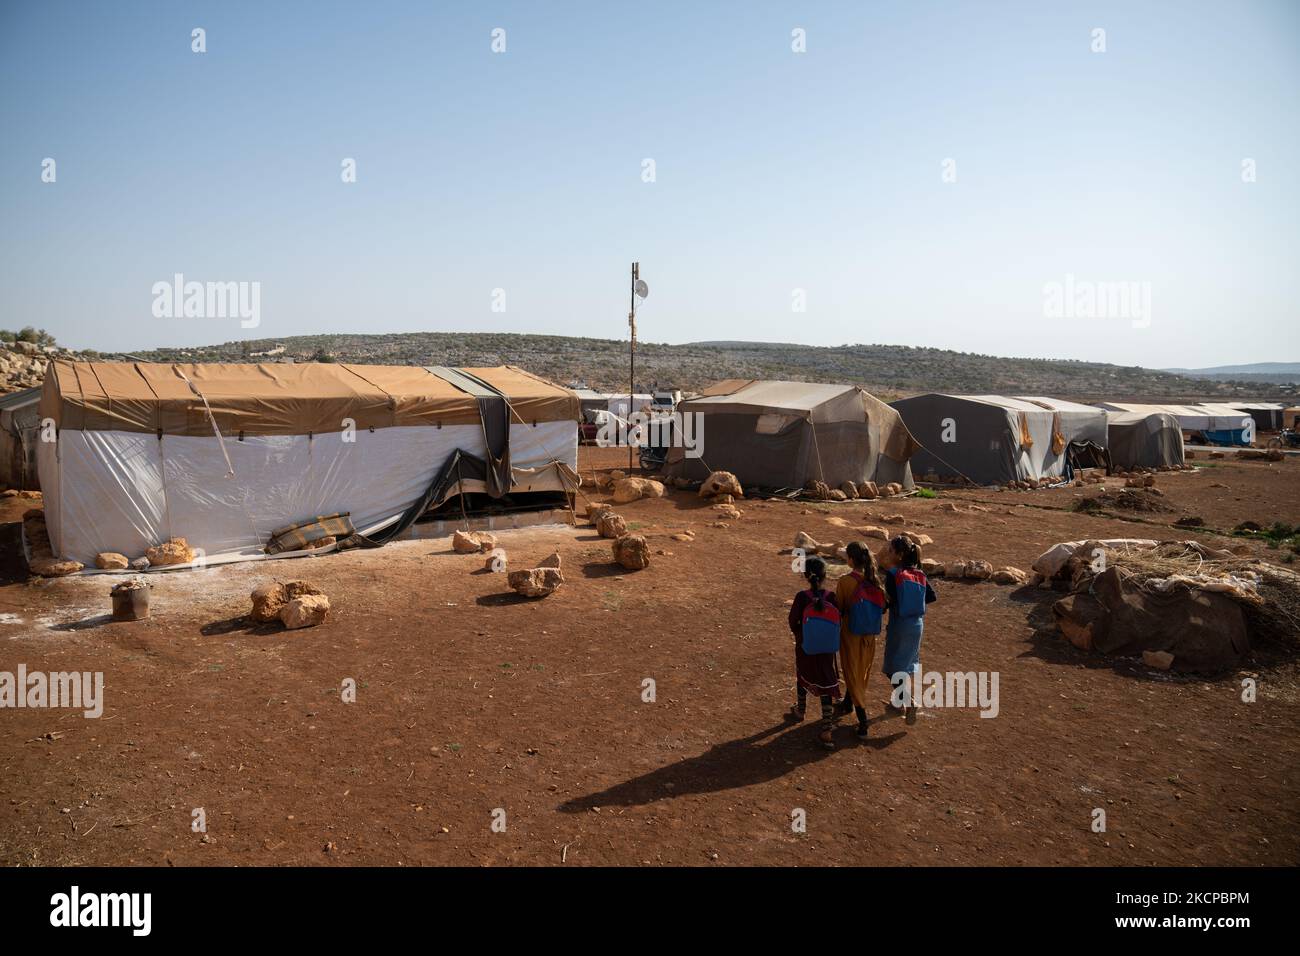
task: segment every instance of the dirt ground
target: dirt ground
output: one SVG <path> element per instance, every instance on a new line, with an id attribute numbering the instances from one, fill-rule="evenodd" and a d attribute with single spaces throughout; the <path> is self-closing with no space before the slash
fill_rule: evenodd
<path id="1" fill-rule="evenodd" d="M 914 727 L 882 716 L 887 683 L 874 674 L 871 740 L 861 745 L 843 722 L 834 753 L 815 747 L 815 720 L 792 726 L 781 719 L 793 698 L 792 639 L 785 621 L 799 582 L 782 550 L 800 529 L 821 540 L 848 540 L 848 528 L 894 514 L 935 539 L 926 556 L 979 558 L 1024 568 L 1058 540 L 1121 536 L 1225 539 L 1169 526 L 1185 514 L 1223 531 L 1243 521 L 1300 523 L 1300 460 L 1276 464 L 1227 462 L 1158 479 L 1172 510 L 1135 520 L 1071 513 L 1069 505 L 1095 488 L 1029 492 L 943 491 L 938 498 L 830 504 L 742 501 L 743 517 L 717 529 L 713 509 L 686 491 L 618 508 L 656 552 L 648 570 L 628 573 L 610 562 L 610 547 L 586 523 L 502 533 L 512 568 L 560 550 L 566 584 L 540 602 L 515 597 L 478 557 L 452 554 L 447 539 L 405 541 L 380 550 L 153 575 L 153 617 L 133 624 L 108 621 L 110 576 L 28 580 L 17 552 L 17 520 L 29 502 L 0 501 L 0 671 L 103 671 L 106 703 L 100 720 L 66 710 L 0 710 L 0 862 L 6 865 L 541 864 L 771 864 L 1294 865 L 1300 862 L 1300 667 L 1276 656 L 1242 669 L 1259 677 L 1259 701 L 1242 703 L 1238 672 L 1190 679 L 1082 654 L 1044 625 L 1052 591 L 934 580 L 940 598 L 928 614 L 921 662 L 927 670 L 998 671 L 1000 715 L 982 720 L 975 709 L 928 709 Z M 325 626 L 292 633 L 245 622 L 249 590 L 274 579 L 312 579 L 329 593 L 334 607 Z M 624 453 L 583 449 L 584 470 L 621 464 Z M 1106 810 L 1107 832 L 1091 832 L 1095 808 Z M 357 681 L 356 703 L 340 700 L 346 678 Z M 192 831 L 194 809 L 205 811 L 207 833 Z M 794 811 L 806 811 L 806 833 L 792 832 Z M 669 537 L 684 528 L 698 533 L 689 544 Z"/>

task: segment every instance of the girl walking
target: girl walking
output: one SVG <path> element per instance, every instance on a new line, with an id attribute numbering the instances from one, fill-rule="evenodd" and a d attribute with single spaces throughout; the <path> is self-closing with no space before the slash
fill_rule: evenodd
<path id="1" fill-rule="evenodd" d="M 926 606 L 938 598 L 920 567 L 920 551 L 916 544 L 904 536 L 896 536 L 881 551 L 882 564 L 886 567 L 885 586 L 889 612 L 884 655 L 883 672 L 897 690 L 901 685 L 906 687 L 904 710 L 908 725 L 915 724 L 918 715 L 917 686 L 920 677 L 919 656 Z M 891 703 L 890 709 L 897 712 L 899 708 Z"/>
<path id="2" fill-rule="evenodd" d="M 865 708 L 867 679 L 875 656 L 876 638 L 880 634 L 887 597 L 878 569 L 875 557 L 864 542 L 853 541 L 845 549 L 853 570 L 839 579 L 836 591 L 837 604 L 841 609 L 840 663 L 842 668 L 845 691 L 841 714 L 856 713 L 858 739 L 868 738 L 868 720 Z"/>
<path id="3" fill-rule="evenodd" d="M 805 564 L 804 575 L 811 587 L 796 594 L 789 615 L 789 625 L 794 637 L 797 684 L 797 699 L 788 716 L 791 720 L 802 721 L 805 715 L 809 691 L 820 698 L 822 719 L 818 740 L 825 749 L 834 749 L 832 734 L 835 722 L 834 701 L 841 697 L 836 659 L 840 636 L 840 617 L 835 595 L 822 587 L 826 576 L 826 564 L 820 557 L 809 557 Z"/>

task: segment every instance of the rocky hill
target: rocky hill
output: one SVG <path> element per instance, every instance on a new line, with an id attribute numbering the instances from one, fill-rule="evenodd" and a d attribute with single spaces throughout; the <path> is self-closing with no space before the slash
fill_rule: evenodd
<path id="1" fill-rule="evenodd" d="M 32 343 L 7 341 L 0 344 L 0 395 L 40 385 L 42 381 L 46 364 L 52 356 L 61 354 L 61 350 L 54 347 L 44 347 Z"/>
<path id="2" fill-rule="evenodd" d="M 885 399 L 923 391 L 1049 395 L 1080 400 L 1149 400 L 1184 401 L 1238 398 L 1291 400 L 1295 390 L 1279 386 L 1198 379 L 1149 369 L 1065 360 L 1013 358 L 893 345 L 851 345 L 823 347 L 775 343 L 707 342 L 673 345 L 642 342 L 637 351 L 637 388 L 670 387 L 692 390 L 722 378 L 787 379 L 862 384 Z M 160 349 L 138 356 L 151 361 L 341 361 L 354 363 L 471 366 L 514 364 L 561 383 L 582 381 L 599 390 L 627 390 L 628 342 L 617 340 L 495 333 L 409 333 L 405 334 L 341 334 L 244 341 L 193 349 Z"/>
<path id="3" fill-rule="evenodd" d="M 1066 360 L 1013 358 L 893 345 L 848 345 L 832 347 L 726 341 L 671 345 L 640 342 L 637 354 L 637 390 L 657 387 L 695 390 L 722 378 L 784 379 L 861 384 L 885 399 L 926 391 L 1044 395 L 1078 400 L 1193 401 L 1232 399 L 1298 401 L 1295 386 L 1197 378 L 1150 369 Z M 128 355 L 103 355 L 6 342 L 0 350 L 0 392 L 38 383 L 45 361 L 53 354 L 109 359 L 167 362 L 332 361 L 367 364 L 476 366 L 514 364 L 560 383 L 580 381 L 602 391 L 626 390 L 628 375 L 627 341 L 498 333 L 407 333 L 403 334 L 338 334 L 241 341 L 184 349 L 160 349 Z"/>

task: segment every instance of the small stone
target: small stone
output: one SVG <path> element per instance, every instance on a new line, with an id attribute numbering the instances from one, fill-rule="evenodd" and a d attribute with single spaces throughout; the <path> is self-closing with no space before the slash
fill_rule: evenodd
<path id="1" fill-rule="evenodd" d="M 614 540 L 612 548 L 614 560 L 626 569 L 633 570 L 642 570 L 650 565 L 650 556 L 646 541 L 643 536 L 635 534 L 626 534 Z"/>
<path id="2" fill-rule="evenodd" d="M 700 485 L 699 496 L 705 498 L 710 498 L 720 494 L 730 494 L 737 498 L 743 497 L 743 489 L 737 477 L 732 473 L 724 471 L 715 471 Z"/>
<path id="3" fill-rule="evenodd" d="M 564 579 L 560 568 L 535 568 L 509 572 L 507 580 L 508 585 L 519 594 L 531 598 L 541 598 L 551 594 L 563 584 Z"/>
<path id="4" fill-rule="evenodd" d="M 249 615 L 252 620 L 262 623 L 279 620 L 281 611 L 289 599 L 284 586 L 278 582 L 272 582 L 258 587 L 251 592 L 252 610 Z"/>
<path id="5" fill-rule="evenodd" d="M 85 567 L 80 562 L 56 559 L 52 557 L 34 558 L 30 565 L 31 571 L 39 576 L 46 577 L 57 577 L 77 573 Z"/>
<path id="6" fill-rule="evenodd" d="M 147 549 L 146 554 L 151 566 L 159 567 L 192 563 L 196 554 L 183 537 L 175 537 L 160 545 Z"/>
<path id="7" fill-rule="evenodd" d="M 597 522 L 597 532 L 603 538 L 616 539 L 627 533 L 626 522 L 622 517 L 612 512 L 602 513 Z"/>
<path id="8" fill-rule="evenodd" d="M 490 533 L 456 530 L 452 538 L 452 548 L 456 553 L 467 554 L 488 552 L 496 547 L 496 537 Z"/>
<path id="9" fill-rule="evenodd" d="M 661 482 L 649 479 L 630 477 L 625 477 L 615 481 L 613 485 L 613 499 L 615 503 L 628 503 L 644 497 L 663 497 L 665 492 L 664 486 Z"/>
<path id="10" fill-rule="evenodd" d="M 322 594 L 305 594 L 290 600 L 281 611 L 280 617 L 286 628 L 295 629 L 319 625 L 325 622 L 330 606 L 329 598 Z"/>
<path id="11" fill-rule="evenodd" d="M 1169 670 L 1174 660 L 1174 655 L 1165 651 L 1161 651 L 1145 650 L 1142 655 L 1143 662 L 1148 666 L 1164 671 Z"/>
<path id="12" fill-rule="evenodd" d="M 995 583 L 1007 585 L 1018 585 L 1026 583 L 1028 576 L 1026 572 L 1015 567 L 1007 566 L 999 569 L 992 574 L 991 578 Z"/>

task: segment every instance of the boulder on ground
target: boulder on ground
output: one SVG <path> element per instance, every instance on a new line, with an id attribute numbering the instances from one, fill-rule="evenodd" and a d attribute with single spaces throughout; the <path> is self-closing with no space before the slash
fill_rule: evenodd
<path id="1" fill-rule="evenodd" d="M 329 598 L 322 594 L 305 593 L 288 601 L 281 610 L 280 618 L 287 629 L 296 629 L 324 624 L 330 608 Z"/>
<path id="2" fill-rule="evenodd" d="M 884 516 L 880 519 L 887 524 L 902 524 L 906 523 L 906 516 L 899 514 L 890 515 Z"/>
<path id="3" fill-rule="evenodd" d="M 818 542 L 805 532 L 801 531 L 796 533 L 793 547 L 802 549 L 808 552 L 812 552 L 816 550 L 818 546 Z"/>
<path id="4" fill-rule="evenodd" d="M 626 522 L 621 516 L 612 512 L 606 512 L 601 514 L 597 522 L 597 530 L 600 537 L 615 539 L 627 533 Z"/>
<path id="5" fill-rule="evenodd" d="M 990 577 L 995 583 L 1009 585 L 1020 585 L 1026 583 L 1028 576 L 1026 572 L 1015 567 L 1008 566 L 997 569 Z"/>
<path id="6" fill-rule="evenodd" d="M 34 558 L 30 565 L 30 571 L 42 577 L 58 577 L 76 573 L 84 569 L 84 565 L 79 562 L 68 560 L 64 560 L 50 556 L 46 557 Z"/>
<path id="7" fill-rule="evenodd" d="M 716 471 L 711 473 L 701 485 L 699 491 L 700 497 L 711 497 L 721 494 L 730 494 L 736 497 L 743 497 L 744 491 L 737 477 L 732 473 L 724 471 Z"/>
<path id="8" fill-rule="evenodd" d="M 613 510 L 613 505 L 609 503 L 605 503 L 589 502 L 586 509 L 586 517 L 594 523 L 599 519 L 600 515 Z"/>
<path id="9" fill-rule="evenodd" d="M 826 500 L 829 496 L 829 488 L 825 482 L 814 480 L 809 480 L 804 487 L 804 491 L 807 496 L 817 500 Z"/>
<path id="10" fill-rule="evenodd" d="M 100 552 L 95 559 L 95 564 L 97 568 L 105 570 L 126 570 L 130 565 L 130 560 L 124 555 L 114 552 Z"/>
<path id="11" fill-rule="evenodd" d="M 278 582 L 272 582 L 258 587 L 251 592 L 252 609 L 249 616 L 255 622 L 268 622 L 280 619 L 280 612 L 288 601 L 288 597 L 284 585 Z"/>
<path id="12" fill-rule="evenodd" d="M 963 576 L 972 579 L 985 580 L 991 577 L 993 573 L 993 569 L 989 562 L 982 560 L 975 560 L 966 562 Z"/>
<path id="13" fill-rule="evenodd" d="M 899 533 L 918 547 L 923 547 L 933 544 L 933 539 L 928 535 L 911 531 L 903 531 Z"/>
<path id="14" fill-rule="evenodd" d="M 285 583 L 284 587 L 289 600 L 303 596 L 319 596 L 324 594 L 323 590 L 313 583 L 302 580 L 296 580 Z"/>
<path id="15" fill-rule="evenodd" d="M 544 567 L 508 572 L 507 584 L 519 594 L 531 598 L 538 598 L 550 595 L 563 583 L 563 574 L 559 568 Z"/>
<path id="16" fill-rule="evenodd" d="M 634 534 L 626 534 L 614 540 L 612 548 L 614 560 L 623 567 L 630 570 L 642 570 L 650 564 L 650 556 L 646 541 L 642 535 Z"/>
<path id="17" fill-rule="evenodd" d="M 465 531 L 457 530 L 452 537 L 452 548 L 456 553 L 465 554 L 478 553 L 490 551 L 496 547 L 496 537 L 488 532 Z"/>
<path id="18" fill-rule="evenodd" d="M 872 481 L 859 483 L 858 488 L 858 493 L 860 498 L 870 500 L 876 499 L 880 496 L 880 492 L 876 482 Z"/>
<path id="19" fill-rule="evenodd" d="M 615 481 L 612 490 L 614 503 L 628 503 L 644 497 L 658 498 L 664 496 L 665 490 L 664 486 L 661 482 L 649 479 L 634 477 L 627 477 Z"/>
<path id="20" fill-rule="evenodd" d="M 945 565 L 937 560 L 925 558 L 921 560 L 921 570 L 928 576 L 937 577 L 945 575 Z"/>
<path id="21" fill-rule="evenodd" d="M 141 556 L 130 561 L 129 566 L 131 570 L 140 571 L 146 570 L 151 566 L 147 557 Z"/>
<path id="22" fill-rule="evenodd" d="M 162 544 L 147 549 L 146 554 L 151 566 L 155 567 L 187 564 L 193 561 L 196 556 L 184 537 L 174 537 Z"/>
<path id="23" fill-rule="evenodd" d="M 835 489 L 828 489 L 826 493 L 826 499 L 834 501 L 843 501 L 848 500 L 847 496 L 844 491 L 837 488 Z"/>
<path id="24" fill-rule="evenodd" d="M 713 507 L 718 512 L 722 518 L 733 519 L 738 519 L 744 513 L 731 504 L 720 504 Z"/>
<path id="25" fill-rule="evenodd" d="M 886 529 L 875 526 L 865 526 L 856 529 L 857 533 L 865 538 L 872 538 L 886 540 L 890 537 L 889 533 Z"/>
<path id="26" fill-rule="evenodd" d="M 671 539 L 681 542 L 691 542 L 695 540 L 694 533 L 687 531 L 672 534 Z"/>
<path id="27" fill-rule="evenodd" d="M 1174 655 L 1166 651 L 1154 650 L 1144 650 L 1142 654 L 1142 661 L 1148 666 L 1164 671 L 1170 668 L 1174 660 Z"/>
<path id="28" fill-rule="evenodd" d="M 851 481 L 845 481 L 839 486 L 839 490 L 843 492 L 847 499 L 858 499 L 860 496 L 856 485 Z"/>

